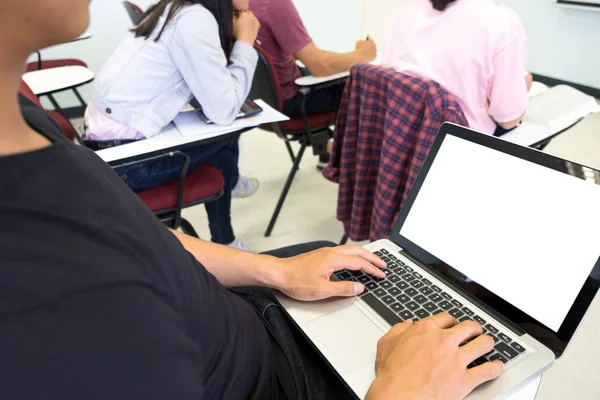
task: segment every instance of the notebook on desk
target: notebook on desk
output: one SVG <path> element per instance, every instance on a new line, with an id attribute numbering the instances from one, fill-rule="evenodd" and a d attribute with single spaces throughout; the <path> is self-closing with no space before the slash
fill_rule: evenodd
<path id="1" fill-rule="evenodd" d="M 503 136 L 503 139 L 525 146 L 529 146 L 548 138 L 568 128 L 580 120 L 594 113 L 600 112 L 600 107 L 594 97 L 585 94 L 569 86 L 559 85 L 550 88 L 535 81 L 530 94 L 530 103 L 522 122 L 521 126 Z"/>

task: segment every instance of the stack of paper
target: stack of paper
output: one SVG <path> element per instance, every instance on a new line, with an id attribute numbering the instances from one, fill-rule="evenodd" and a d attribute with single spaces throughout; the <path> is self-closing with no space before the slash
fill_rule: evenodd
<path id="1" fill-rule="evenodd" d="M 264 110 L 259 114 L 250 118 L 236 120 L 231 125 L 225 126 L 221 126 L 214 124 L 208 124 L 202 121 L 195 110 L 181 112 L 173 121 L 176 127 L 182 136 L 189 137 L 193 136 L 212 137 L 217 136 L 247 128 L 257 127 L 262 124 L 285 121 L 290 119 L 288 117 L 268 105 L 263 101 L 259 99 L 254 101 Z"/>
<path id="2" fill-rule="evenodd" d="M 530 94 L 530 103 L 522 122 L 521 126 L 503 136 L 502 139 L 526 146 L 530 146 L 556 134 L 568 128 L 581 119 L 591 114 L 600 112 L 600 107 L 595 98 L 566 85 L 560 85 L 544 90 L 544 85 L 538 85 L 532 88 L 533 95 Z"/>

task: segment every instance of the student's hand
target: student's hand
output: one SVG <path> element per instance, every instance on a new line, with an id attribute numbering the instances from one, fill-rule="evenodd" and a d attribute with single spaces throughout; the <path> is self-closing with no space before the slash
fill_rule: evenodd
<path id="1" fill-rule="evenodd" d="M 359 295 L 364 291 L 363 285 L 357 282 L 345 281 L 332 282 L 330 278 L 333 273 L 344 269 L 353 270 L 361 270 L 368 274 L 381 278 L 386 278 L 380 268 L 386 268 L 386 263 L 374 254 L 359 246 L 339 246 L 341 247 L 325 248 L 291 258 L 281 260 L 281 279 L 275 288 L 292 298 L 304 301 L 315 301 L 337 296 L 348 297 Z"/>
<path id="2" fill-rule="evenodd" d="M 527 91 L 528 93 L 531 89 L 533 81 L 533 77 L 531 73 L 528 72 L 525 76 Z"/>
<path id="3" fill-rule="evenodd" d="M 374 60 L 377 55 L 377 50 L 375 42 L 371 39 L 363 41 L 358 41 L 356 45 L 356 51 L 360 53 L 362 57 L 364 62 L 368 62 Z"/>
<path id="4" fill-rule="evenodd" d="M 254 46 L 260 28 L 260 24 L 258 20 L 251 11 L 245 11 L 241 12 L 235 17 L 233 26 L 234 30 L 234 36 L 236 40 L 245 42 L 249 44 L 250 46 Z"/>
<path id="5" fill-rule="evenodd" d="M 418 399 L 422 400 L 437 399 L 463 399 L 477 386 L 487 381 L 497 378 L 503 371 L 503 365 L 501 361 L 490 362 L 467 370 L 467 365 L 492 350 L 494 346 L 494 340 L 488 336 L 482 336 L 482 327 L 477 323 L 469 321 L 456 325 L 456 320 L 447 313 L 441 313 L 414 324 L 412 320 L 394 326 L 378 343 L 376 365 L 375 363 L 376 377 L 365 400 L 394 399 Z M 459 348 L 461 343 L 474 337 L 478 338 Z"/>

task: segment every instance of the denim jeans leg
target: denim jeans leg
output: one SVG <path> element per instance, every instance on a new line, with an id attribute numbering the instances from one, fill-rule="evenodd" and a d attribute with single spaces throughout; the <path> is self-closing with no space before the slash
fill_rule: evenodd
<path id="1" fill-rule="evenodd" d="M 239 142 L 239 134 L 230 138 L 209 144 L 183 150 L 189 155 L 191 159 L 189 170 L 190 172 L 200 164 L 209 164 L 217 168 L 223 175 L 225 182 L 224 193 L 221 198 L 206 205 L 212 239 L 215 243 L 228 244 L 236 239 L 231 224 L 230 210 L 231 204 L 231 191 L 237 182 L 238 176 Z M 179 179 L 180 172 L 184 161 L 183 157 L 174 157 L 163 159 L 141 165 L 122 168 L 116 170 L 132 190 L 136 192 L 153 188 Z"/>
<path id="2" fill-rule="evenodd" d="M 224 192 L 221 198 L 209 203 L 205 204 L 208 217 L 211 234 L 211 240 L 216 243 L 226 245 L 231 243 L 235 240 L 235 236 L 231 221 L 231 212 L 232 190 L 235 186 L 239 178 L 239 171 L 238 167 L 239 155 L 239 136 L 229 140 L 221 147 L 219 152 L 211 155 L 203 160 L 203 163 L 212 165 L 218 169 L 223 175 L 225 182 Z"/>

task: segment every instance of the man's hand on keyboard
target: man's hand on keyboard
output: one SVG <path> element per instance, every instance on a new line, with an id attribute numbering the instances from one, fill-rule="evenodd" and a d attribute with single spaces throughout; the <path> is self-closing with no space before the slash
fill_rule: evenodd
<path id="1" fill-rule="evenodd" d="M 308 301 L 320 300 L 336 296 L 349 297 L 361 294 L 364 289 L 362 283 L 351 281 L 334 282 L 330 280 L 332 273 L 346 269 L 352 271 L 361 270 L 370 275 L 380 278 L 385 278 L 385 274 L 380 270 L 386 267 L 386 263 L 377 256 L 361 247 L 355 246 L 339 246 L 341 247 L 325 248 L 288 259 L 282 259 L 281 275 L 275 288 L 292 298 L 299 300 Z"/>
<path id="2" fill-rule="evenodd" d="M 492 350 L 495 342 L 491 337 L 481 336 L 482 326 L 470 320 L 455 326 L 456 320 L 447 313 L 441 313 L 414 324 L 412 319 L 393 327 L 378 343 L 376 368 L 376 378 L 372 385 L 366 398 L 368 400 L 391 399 L 463 399 L 477 386 L 487 381 L 497 378 L 503 371 L 503 364 L 499 361 L 489 362 L 467 370 L 467 365 Z M 460 344 L 477 336 L 476 338 L 460 348 Z"/>

